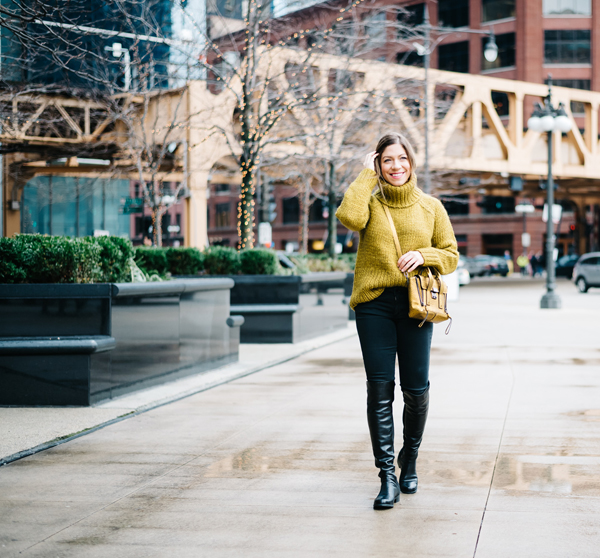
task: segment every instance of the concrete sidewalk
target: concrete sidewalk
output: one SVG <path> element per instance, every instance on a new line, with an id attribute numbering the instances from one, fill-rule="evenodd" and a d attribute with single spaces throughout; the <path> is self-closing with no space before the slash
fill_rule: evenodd
<path id="1" fill-rule="evenodd" d="M 375 512 L 371 503 L 379 488 L 366 427 L 364 373 L 356 336 L 304 354 L 296 359 L 163 406 L 0 468 L 0 555 L 54 557 L 226 557 L 472 557 L 598 557 L 600 545 L 600 352 L 597 336 L 600 290 L 579 296 L 570 283 L 560 283 L 564 310 L 539 311 L 542 283 L 474 283 L 461 292 L 461 300 L 452 307 L 455 320 L 451 334 L 443 337 L 443 326 L 436 328 L 431 368 L 432 398 L 430 418 L 419 460 L 420 492 L 406 497 L 391 511 Z"/>
<path id="2" fill-rule="evenodd" d="M 31 455 L 119 421 L 200 392 L 288 361 L 314 349 L 322 347 L 355 334 L 355 323 L 349 323 L 347 328 L 338 330 L 316 338 L 293 344 L 241 344 L 239 361 L 217 369 L 172 381 L 97 404 L 91 407 L 0 407 L 0 466 L 25 456 Z"/>

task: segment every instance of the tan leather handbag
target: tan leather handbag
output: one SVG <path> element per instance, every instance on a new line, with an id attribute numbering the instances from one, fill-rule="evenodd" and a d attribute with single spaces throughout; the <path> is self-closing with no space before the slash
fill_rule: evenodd
<path id="1" fill-rule="evenodd" d="M 430 267 L 422 267 L 414 276 L 404 272 L 407 281 L 409 304 L 409 317 L 420 320 L 419 328 L 426 322 L 440 323 L 449 320 L 445 333 L 448 334 L 452 323 L 452 319 L 447 310 L 447 296 L 448 288 L 438 271 Z M 389 209 L 386 205 L 382 204 L 390 225 L 396 248 L 398 259 L 402 256 L 402 252 L 397 232 Z"/>

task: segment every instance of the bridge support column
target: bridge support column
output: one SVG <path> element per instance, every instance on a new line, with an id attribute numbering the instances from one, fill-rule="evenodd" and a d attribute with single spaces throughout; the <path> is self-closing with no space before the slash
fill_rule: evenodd
<path id="1" fill-rule="evenodd" d="M 190 192 L 190 196 L 187 200 L 186 209 L 186 227 L 185 246 L 195 247 L 201 250 L 208 246 L 207 225 L 207 200 L 208 178 L 208 172 L 202 171 L 196 171 L 189 174 Z"/>
<path id="2" fill-rule="evenodd" d="M 575 218 L 576 222 L 576 244 L 577 252 L 580 256 L 588 251 L 588 236 L 586 233 L 587 228 L 586 209 L 587 204 L 586 199 L 582 197 L 582 198 L 573 199 L 573 202 L 576 206 Z"/>
<path id="3" fill-rule="evenodd" d="M 18 159 L 25 159 L 19 154 L 7 154 L 2 157 L 3 161 L 2 170 L 2 189 L 3 235 L 9 237 L 19 233 L 21 228 L 21 214 L 20 205 L 22 180 L 9 170 Z"/>

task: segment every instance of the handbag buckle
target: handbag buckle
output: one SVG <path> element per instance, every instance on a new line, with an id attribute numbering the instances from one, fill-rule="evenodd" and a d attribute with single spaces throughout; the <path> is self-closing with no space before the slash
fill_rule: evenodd
<path id="1" fill-rule="evenodd" d="M 438 291 L 432 290 L 431 293 L 432 299 L 436 300 L 437 299 Z"/>

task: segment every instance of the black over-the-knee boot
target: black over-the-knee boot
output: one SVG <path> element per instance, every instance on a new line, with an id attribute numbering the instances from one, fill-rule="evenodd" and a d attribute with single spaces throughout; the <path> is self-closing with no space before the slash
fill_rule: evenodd
<path id="1" fill-rule="evenodd" d="M 395 381 L 383 381 L 375 382 L 367 381 L 367 414 L 369 427 L 376 467 L 380 468 L 381 489 L 374 503 L 374 509 L 391 509 L 399 499 L 400 491 L 397 479 L 395 475 L 394 458 L 394 430 L 392 406 L 394 399 Z"/>
<path id="2" fill-rule="evenodd" d="M 401 471 L 399 479 L 400 489 L 404 494 L 412 494 L 417 491 L 418 481 L 416 470 L 416 462 L 425 427 L 429 405 L 429 387 L 421 395 L 414 395 L 407 391 L 403 391 L 404 404 L 403 419 L 403 447 L 400 452 L 398 458 L 398 464 Z"/>

